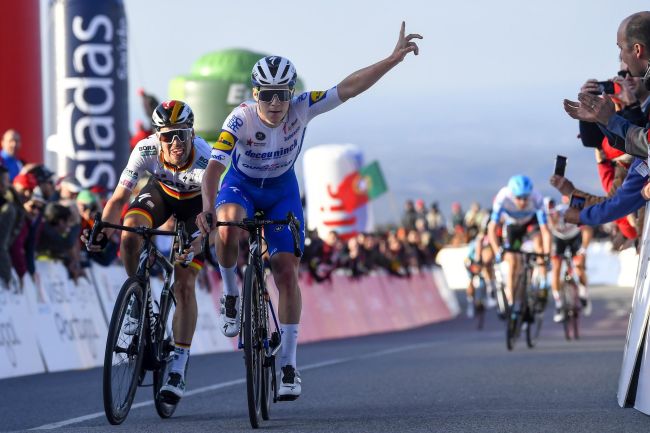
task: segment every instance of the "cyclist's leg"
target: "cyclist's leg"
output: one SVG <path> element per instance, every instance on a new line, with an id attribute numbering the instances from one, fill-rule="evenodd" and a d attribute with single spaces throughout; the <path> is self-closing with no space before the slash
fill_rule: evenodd
<path id="1" fill-rule="evenodd" d="M 507 251 L 504 255 L 504 260 L 508 265 L 508 271 L 505 280 L 506 292 L 506 296 L 510 305 L 514 305 L 517 298 L 517 293 L 514 293 L 517 278 L 519 270 L 519 262 L 518 257 L 513 253 Z M 504 248 L 508 249 L 519 250 L 525 231 L 523 227 L 510 224 L 504 226 L 503 235 Z"/>
<path id="2" fill-rule="evenodd" d="M 559 322 L 563 320 L 562 309 L 563 303 L 560 291 L 561 277 L 562 263 L 564 252 L 566 248 L 566 243 L 561 239 L 554 236 L 552 240 L 551 262 L 552 268 L 551 284 L 555 306 L 554 322 Z"/>
<path id="3" fill-rule="evenodd" d="M 219 321 L 222 332 L 226 337 L 234 337 L 239 333 L 241 304 L 241 299 L 236 278 L 237 272 L 236 268 L 239 251 L 239 241 L 242 236 L 246 236 L 246 232 L 240 228 L 222 226 L 218 228 L 215 243 L 216 254 L 220 272 L 222 277 L 223 291 L 221 302 Z M 252 217 L 254 213 L 254 205 L 245 192 L 242 183 L 226 175 L 217 198 L 217 220 L 222 221 L 239 221 L 247 216 Z"/>
<path id="4" fill-rule="evenodd" d="M 276 285 L 279 290 L 279 297 L 278 312 L 282 336 L 282 345 L 280 353 L 280 366 L 282 370 L 282 377 L 278 394 L 284 399 L 295 399 L 301 394 L 301 380 L 297 370 L 296 356 L 298 335 L 302 304 L 300 288 L 298 282 L 300 258 L 294 256 L 293 237 L 288 226 L 270 226 L 264 230 L 268 246 L 268 250 L 271 257 L 271 268 Z M 268 219 L 284 219 L 290 210 L 300 222 L 300 250 L 304 251 L 304 220 L 297 182 L 295 179 L 281 187 L 284 192 L 275 203 L 265 203 L 269 207 L 263 207 Z M 272 197 L 272 193 L 266 196 Z"/>
<path id="5" fill-rule="evenodd" d="M 168 219 L 171 214 L 168 210 L 164 199 L 160 190 L 156 185 L 156 181 L 150 180 L 131 203 L 124 217 L 124 225 L 130 227 L 136 227 L 143 226 L 151 228 L 160 226 Z M 120 253 L 127 273 L 130 277 L 135 276 L 138 264 L 138 260 L 140 251 L 143 241 L 142 237 L 134 233 L 123 231 L 121 237 L 121 242 Z"/>
<path id="6" fill-rule="evenodd" d="M 175 280 L 174 285 L 174 291 L 177 302 L 173 318 L 174 354 L 165 383 L 161 388 L 161 393 L 164 397 L 177 400 L 183 396 L 186 384 L 185 372 L 190 353 L 191 344 L 197 321 L 197 304 L 195 294 L 195 282 L 199 269 L 191 265 L 185 268 L 176 264 L 174 271 Z"/>
<path id="7" fill-rule="evenodd" d="M 583 308 L 583 314 L 588 317 L 591 313 L 591 302 L 590 302 L 587 290 L 587 279 L 585 263 L 586 259 L 585 254 L 586 252 L 582 245 L 582 237 L 579 233 L 570 243 L 570 247 L 578 280 L 579 297 Z"/>
<path id="8" fill-rule="evenodd" d="M 174 340 L 175 352 L 169 371 L 170 375 L 161 391 L 167 391 L 172 393 L 178 398 L 182 397 L 185 386 L 185 371 L 190 352 L 191 345 L 196 326 L 198 311 L 195 293 L 196 278 L 203 265 L 203 255 L 198 253 L 187 267 L 175 264 L 174 273 L 174 294 L 177 301 L 172 324 Z M 172 207 L 177 219 L 184 222 L 186 232 L 189 236 L 191 241 L 197 237 L 198 229 L 195 222 L 195 215 L 200 212 L 202 205 L 201 196 L 186 200 L 172 200 Z"/>

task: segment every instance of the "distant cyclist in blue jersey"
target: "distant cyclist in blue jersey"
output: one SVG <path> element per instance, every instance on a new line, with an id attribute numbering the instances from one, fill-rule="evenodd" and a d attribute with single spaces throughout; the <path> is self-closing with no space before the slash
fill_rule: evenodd
<path id="1" fill-rule="evenodd" d="M 520 265 L 515 254 L 506 251 L 501 258 L 501 241 L 497 234 L 497 225 L 503 225 L 503 247 L 507 249 L 520 250 L 525 237 L 529 237 L 533 242 L 535 252 L 549 255 L 551 244 L 551 235 L 547 225 L 547 219 L 541 194 L 533 190 L 533 184 L 529 177 L 522 175 L 517 175 L 510 178 L 508 185 L 500 190 L 494 200 L 492 208 L 493 210 L 488 228 L 488 238 L 495 253 L 497 262 L 504 260 L 508 263 L 508 271 L 505 279 L 506 287 L 506 295 L 511 306 L 514 302 L 513 289 Z M 542 279 L 542 286 L 538 296 L 545 301 L 548 295 L 548 291 L 546 279 L 546 263 L 540 263 L 539 269 Z"/>
<path id="2" fill-rule="evenodd" d="M 402 24 L 397 44 L 391 55 L 376 63 L 351 74 L 337 85 L 327 90 L 306 92 L 294 96 L 294 88 L 297 78 L 296 69 L 288 59 L 277 56 L 264 57 L 255 64 L 252 71 L 253 102 L 241 104 L 226 119 L 218 139 L 214 146 L 202 185 L 203 211 L 197 218 L 197 224 L 205 234 L 211 230 L 205 215 L 215 213 L 219 221 L 234 221 L 253 216 L 255 210 L 263 210 L 268 219 L 285 219 L 288 211 L 292 211 L 301 222 L 301 243 L 304 244 L 304 221 L 297 180 L 293 168 L 301 149 L 307 124 L 314 117 L 335 108 L 347 100 L 360 94 L 369 88 L 410 53 L 418 54 L 418 47 L 413 40 L 423 38 L 417 34 L 405 35 L 405 23 Z M 288 227 L 267 227 L 265 234 L 271 259 L 271 267 L 275 282 L 280 291 L 278 308 L 283 342 L 280 354 L 282 377 L 278 393 L 280 400 L 295 400 L 301 394 L 301 380 L 296 367 L 296 351 L 301 309 L 301 295 L 298 283 L 298 270 L 300 259 L 293 256 L 293 240 Z M 216 239 L 216 251 L 223 280 L 224 292 L 221 301 L 221 328 L 226 336 L 235 337 L 239 331 L 240 297 L 235 278 L 235 270 L 241 229 L 230 227 L 220 227 Z M 219 179 L 230 161 L 230 166 L 219 189 Z"/>

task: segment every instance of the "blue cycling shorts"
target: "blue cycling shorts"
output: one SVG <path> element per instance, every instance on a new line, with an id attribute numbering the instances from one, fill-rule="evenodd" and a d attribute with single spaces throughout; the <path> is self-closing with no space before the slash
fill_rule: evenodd
<path id="1" fill-rule="evenodd" d="M 216 200 L 215 208 L 230 203 L 236 203 L 244 208 L 248 218 L 252 218 L 256 211 L 263 211 L 266 219 L 285 219 L 290 210 L 300 222 L 300 250 L 304 251 L 305 234 L 304 229 L 304 218 L 297 179 L 293 170 L 281 177 L 283 181 L 277 182 L 264 182 L 261 187 L 257 185 L 261 181 L 251 180 L 238 173 L 231 167 L 223 179 L 221 187 Z M 293 237 L 287 225 L 271 225 L 264 228 L 264 236 L 267 242 L 269 254 L 272 256 L 279 252 L 287 252 L 293 254 Z"/>

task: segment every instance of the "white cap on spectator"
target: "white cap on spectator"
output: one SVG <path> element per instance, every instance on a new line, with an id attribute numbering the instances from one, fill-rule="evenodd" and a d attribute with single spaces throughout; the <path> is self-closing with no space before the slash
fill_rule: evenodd
<path id="1" fill-rule="evenodd" d="M 32 192 L 31 198 L 30 199 L 34 201 L 40 202 L 44 204 L 46 203 L 46 201 L 42 192 L 41 188 L 37 185 Z"/>
<path id="2" fill-rule="evenodd" d="M 74 178 L 70 177 L 66 177 L 61 183 L 61 187 L 64 187 L 69 191 L 74 194 L 78 194 L 81 190 L 82 189 L 80 183 Z"/>

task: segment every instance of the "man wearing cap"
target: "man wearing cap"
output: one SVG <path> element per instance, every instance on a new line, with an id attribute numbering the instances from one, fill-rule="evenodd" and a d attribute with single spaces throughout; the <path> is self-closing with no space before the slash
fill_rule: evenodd
<path id="1" fill-rule="evenodd" d="M 9 253 L 9 249 L 15 234 L 14 230 L 9 229 L 15 225 L 18 215 L 18 211 L 13 201 L 9 188 L 10 184 L 9 177 L 9 171 L 5 166 L 0 166 L 0 225 L 3 229 L 0 232 L 0 283 L 8 286 L 11 279 L 11 261 Z"/>

